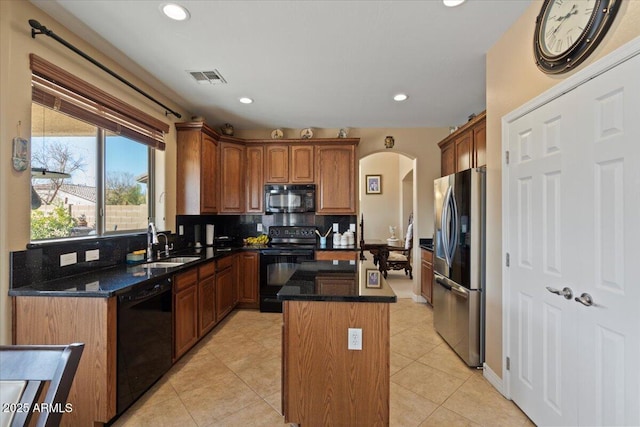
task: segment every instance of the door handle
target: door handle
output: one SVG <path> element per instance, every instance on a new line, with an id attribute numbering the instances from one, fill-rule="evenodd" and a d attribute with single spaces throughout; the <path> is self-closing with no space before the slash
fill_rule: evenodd
<path id="1" fill-rule="evenodd" d="M 593 305 L 593 300 L 591 296 L 587 293 L 582 293 L 580 297 L 576 297 L 575 300 L 576 301 L 588 307 Z"/>
<path id="2" fill-rule="evenodd" d="M 548 286 L 545 288 L 550 292 L 564 297 L 565 299 L 570 300 L 572 299 L 573 295 L 572 291 L 569 287 L 565 287 L 561 290 L 553 288 L 552 288 Z M 577 302 L 578 298 L 576 298 Z"/>

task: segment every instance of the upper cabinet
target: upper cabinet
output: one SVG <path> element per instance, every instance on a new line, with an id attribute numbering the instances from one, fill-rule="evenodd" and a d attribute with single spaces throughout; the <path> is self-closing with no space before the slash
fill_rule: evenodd
<path id="1" fill-rule="evenodd" d="M 245 210 L 245 146 L 241 144 L 232 142 L 221 141 L 219 144 L 220 156 L 220 162 L 219 166 L 220 176 L 220 199 L 219 213 L 243 213 Z"/>
<path id="2" fill-rule="evenodd" d="M 263 203 L 264 197 L 264 145 L 258 145 L 252 146 L 250 145 L 246 147 L 246 192 L 245 196 L 246 206 L 245 211 L 248 213 L 260 213 L 264 212 L 264 207 Z"/>
<path id="3" fill-rule="evenodd" d="M 268 183 L 297 184 L 316 184 L 316 213 L 321 214 L 356 215 L 357 205 L 356 147 L 359 142 L 358 138 L 289 139 L 283 140 L 246 140 L 219 134 L 203 122 L 176 123 L 177 135 L 177 215 L 188 215 L 227 213 L 264 213 L 264 185 Z"/>
<path id="4" fill-rule="evenodd" d="M 266 145 L 265 164 L 265 183 L 314 183 L 314 145 L 270 145 Z"/>
<path id="5" fill-rule="evenodd" d="M 217 133 L 201 122 L 191 122 L 189 123 L 177 123 L 177 179 L 176 208 L 177 214 L 187 215 L 208 214 L 218 213 L 218 150 Z"/>
<path id="6" fill-rule="evenodd" d="M 324 214 L 353 215 L 357 213 L 356 198 L 357 194 L 356 175 L 356 163 L 355 152 L 356 144 L 326 145 L 317 145 L 315 153 L 316 169 L 316 213 Z"/>
<path id="7" fill-rule="evenodd" d="M 440 142 L 439 146 L 441 149 L 441 175 L 444 176 L 467 169 L 486 165 L 486 112 L 482 112 L 459 129 Z"/>

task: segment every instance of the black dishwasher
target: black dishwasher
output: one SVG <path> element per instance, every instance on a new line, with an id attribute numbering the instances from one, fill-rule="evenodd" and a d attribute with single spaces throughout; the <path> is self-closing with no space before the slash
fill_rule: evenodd
<path id="1" fill-rule="evenodd" d="M 170 368 L 172 363 L 172 287 L 170 277 L 159 281 L 132 287 L 134 288 L 118 297 L 117 336 L 117 414 L 120 415 Z"/>

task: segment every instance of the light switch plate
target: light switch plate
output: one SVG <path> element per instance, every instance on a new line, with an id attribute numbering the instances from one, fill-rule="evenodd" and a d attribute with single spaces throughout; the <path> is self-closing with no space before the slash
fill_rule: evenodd
<path id="1" fill-rule="evenodd" d="M 263 224 L 259 223 L 257 225 L 257 231 L 259 232 L 263 232 Z"/>
<path id="2" fill-rule="evenodd" d="M 179 225 L 178 229 L 179 235 L 184 235 L 184 227 L 183 225 Z"/>
<path id="3" fill-rule="evenodd" d="M 356 231 L 356 225 L 355 223 L 351 223 L 349 229 L 350 231 L 355 233 Z"/>
<path id="4" fill-rule="evenodd" d="M 77 255 L 76 251 L 71 253 L 61 254 L 60 257 L 60 267 L 61 267 L 78 263 L 77 262 Z"/>
<path id="5" fill-rule="evenodd" d="M 99 249 L 95 249 L 93 250 L 87 250 L 85 253 L 85 261 L 90 261 L 99 260 Z"/>
<path id="6" fill-rule="evenodd" d="M 333 231 L 334 233 L 338 233 L 339 231 L 339 224 L 337 223 L 333 223 Z"/>

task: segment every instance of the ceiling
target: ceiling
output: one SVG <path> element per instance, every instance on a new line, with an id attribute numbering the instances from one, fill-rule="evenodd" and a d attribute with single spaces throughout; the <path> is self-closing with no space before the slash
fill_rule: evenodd
<path id="1" fill-rule="evenodd" d="M 148 82 L 159 90 L 172 90 L 170 107 L 181 107 L 215 126 L 229 121 L 237 129 L 376 127 L 447 127 L 465 123 L 469 115 L 485 110 L 485 54 L 530 4 L 532 0 L 470 0 L 456 8 L 446 8 L 440 0 L 406 1 L 210 1 L 174 0 L 189 10 L 191 19 L 182 22 L 170 21 L 159 9 L 167 1 L 31 0 L 34 4 L 113 59 L 127 57 L 167 87 Z M 227 84 L 199 84 L 187 71 L 219 70 Z M 405 102 L 394 102 L 392 96 L 401 92 L 410 96 Z M 239 97 L 250 97 L 255 101 L 248 105 L 239 103 Z M 56 34 L 56 23 L 40 22 Z M 134 73 L 136 68 L 125 60 L 120 63 Z M 39 43 L 56 43 L 40 35 Z"/>

